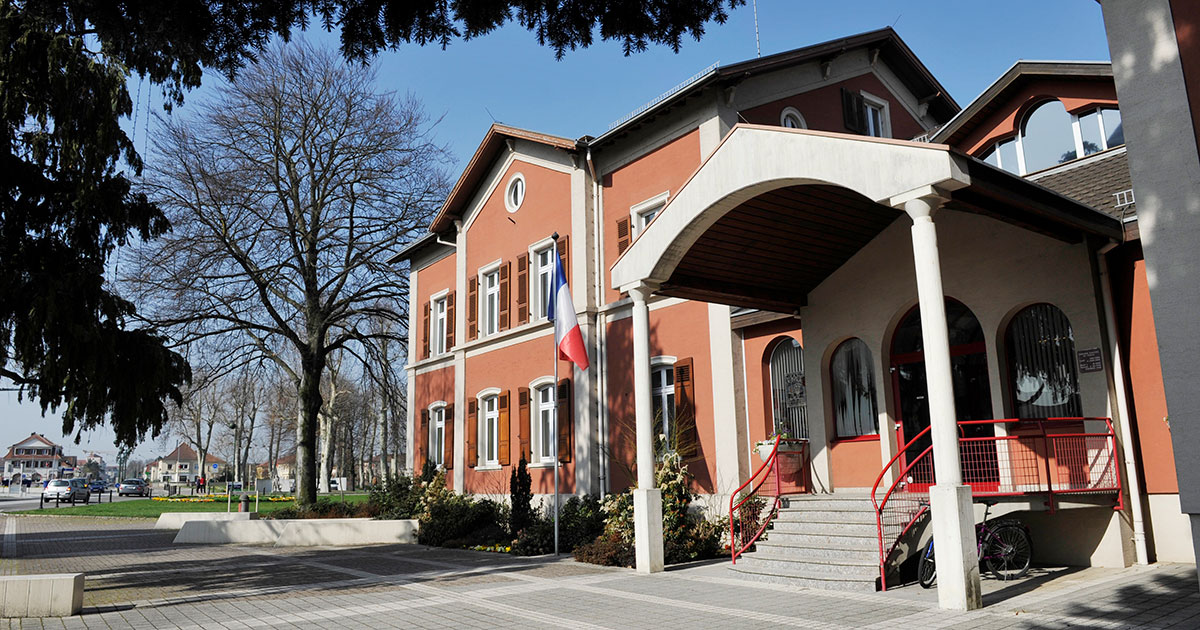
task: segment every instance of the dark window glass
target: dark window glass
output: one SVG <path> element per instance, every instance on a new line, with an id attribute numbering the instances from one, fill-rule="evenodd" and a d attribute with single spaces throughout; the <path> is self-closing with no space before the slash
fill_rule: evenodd
<path id="1" fill-rule="evenodd" d="M 1016 416 L 1022 418 L 1076 417 L 1082 416 L 1073 332 L 1069 321 L 1061 310 L 1051 304 L 1036 304 L 1019 312 L 1010 323 L 1006 337 L 1007 356 L 1010 364 L 1010 382 Z"/>
<path id="2" fill-rule="evenodd" d="M 831 363 L 831 393 L 838 437 L 849 437 L 879 433 L 872 355 L 866 344 L 860 339 L 854 338 L 844 342 L 835 350 Z"/>

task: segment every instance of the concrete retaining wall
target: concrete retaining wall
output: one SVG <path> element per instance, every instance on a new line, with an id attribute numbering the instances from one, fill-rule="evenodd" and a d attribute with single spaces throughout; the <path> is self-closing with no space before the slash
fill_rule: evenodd
<path id="1" fill-rule="evenodd" d="M 331 519 L 310 519 L 306 520 L 245 520 L 211 521 L 194 520 L 183 523 L 174 541 L 178 544 L 268 544 L 276 546 L 345 546 L 371 544 L 415 544 L 418 525 L 416 520 Z"/>
<path id="2" fill-rule="evenodd" d="M 191 521 L 236 521 L 257 520 L 259 515 L 255 512 L 164 512 L 159 517 L 154 527 L 156 529 L 180 529 L 184 523 Z"/>
<path id="3" fill-rule="evenodd" d="M 82 573 L 58 574 L 5 576 L 0 577 L 0 617 L 59 617 L 77 615 L 81 609 L 83 599 L 84 577 Z"/>

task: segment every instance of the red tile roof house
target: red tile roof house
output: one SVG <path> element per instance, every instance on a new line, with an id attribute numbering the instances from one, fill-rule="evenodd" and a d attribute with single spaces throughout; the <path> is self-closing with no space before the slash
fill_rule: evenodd
<path id="1" fill-rule="evenodd" d="M 204 465 L 200 466 L 199 457 L 195 450 L 185 443 L 181 443 L 177 448 L 168 455 L 158 458 L 147 466 L 147 471 L 150 483 L 191 483 L 203 472 L 207 479 L 214 479 L 224 473 L 227 467 L 226 461 L 210 453 L 206 455 Z"/>
<path id="2" fill-rule="evenodd" d="M 885 29 L 745 62 L 710 68 L 595 136 L 572 140 L 496 124 L 490 128 L 425 236 L 392 259 L 410 279 L 409 469 L 434 461 L 455 491 L 502 496 L 512 467 L 528 456 L 535 493 L 551 494 L 556 457 L 563 494 L 606 493 L 637 487 L 639 571 L 662 570 L 661 529 L 652 477 L 654 440 L 666 433 L 683 450 L 705 505 L 721 514 L 763 480 L 758 444 L 780 434 L 805 440 L 803 453 L 766 457 L 794 464 L 788 521 L 734 564 L 736 570 L 827 588 L 880 588 L 932 529 L 939 540 L 939 581 L 952 606 L 967 607 L 979 572 L 973 543 L 959 537 L 975 518 L 972 496 L 994 498 L 1033 529 L 1035 562 L 1117 567 L 1151 559 L 1194 562 L 1186 518 L 1181 517 L 1148 294 L 1111 68 L 1101 63 L 1019 63 L 963 110 L 894 32 Z M 592 365 L 586 372 L 561 361 L 554 382 L 553 327 L 545 318 L 555 250 L 561 258 Z"/>
<path id="3" fill-rule="evenodd" d="M 29 437 L 11 446 L 4 457 L 4 477 L 12 482 L 27 480 L 35 482 L 51 479 L 73 477 L 77 457 L 64 455 L 60 446 L 37 433 L 32 433 Z"/>

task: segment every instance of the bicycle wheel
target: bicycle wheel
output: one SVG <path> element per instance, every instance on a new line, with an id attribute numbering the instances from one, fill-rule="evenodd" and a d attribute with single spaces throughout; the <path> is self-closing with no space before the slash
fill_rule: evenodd
<path id="1" fill-rule="evenodd" d="M 1007 524 L 991 530 L 983 549 L 985 562 L 988 568 L 997 579 L 1004 581 L 1020 578 L 1027 574 L 1031 565 L 1032 553 L 1032 541 L 1026 530 L 1018 524 Z"/>
<path id="2" fill-rule="evenodd" d="M 928 589 L 932 587 L 936 580 L 936 570 L 933 545 L 933 541 L 931 538 L 920 559 L 918 567 L 918 581 L 921 587 Z"/>

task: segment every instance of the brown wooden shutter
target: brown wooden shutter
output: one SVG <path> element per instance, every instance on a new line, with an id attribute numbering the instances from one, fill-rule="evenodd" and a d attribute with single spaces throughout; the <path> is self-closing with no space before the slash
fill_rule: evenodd
<path id="1" fill-rule="evenodd" d="M 623 217 L 617 220 L 616 230 L 617 234 L 617 241 L 618 255 L 623 254 L 629 247 L 631 243 L 631 221 L 630 217 Z"/>
<path id="2" fill-rule="evenodd" d="M 517 259 L 516 284 L 516 299 L 517 321 L 518 325 L 527 323 L 530 319 L 529 298 L 529 254 L 521 254 Z"/>
<path id="3" fill-rule="evenodd" d="M 430 356 L 431 318 L 431 303 L 427 301 L 423 305 L 422 332 L 421 358 L 427 358 Z"/>
<path id="4" fill-rule="evenodd" d="M 447 295 L 446 320 L 447 329 L 446 332 L 446 347 L 447 351 L 451 350 L 455 344 L 456 319 L 455 318 L 455 300 L 456 294 L 452 292 Z"/>
<path id="5" fill-rule="evenodd" d="M 429 423 L 429 413 L 428 409 L 422 409 L 420 413 L 420 424 L 418 434 L 416 437 L 417 448 L 413 466 L 415 475 L 420 474 L 420 470 L 428 459 L 428 450 L 430 442 Z"/>
<path id="6" fill-rule="evenodd" d="M 564 275 L 568 283 L 571 283 L 570 255 L 569 248 L 569 235 L 560 236 L 556 243 L 557 251 L 562 263 Z M 554 299 L 553 288 L 555 283 L 552 283 L 552 293 L 549 299 Z"/>
<path id="7" fill-rule="evenodd" d="M 675 448 L 685 460 L 697 458 L 700 454 L 700 445 L 696 425 L 695 392 L 695 383 L 693 369 L 693 359 L 689 357 L 677 361 L 674 365 L 674 379 L 675 419 L 673 429 L 679 433 L 675 441 Z"/>
<path id="8" fill-rule="evenodd" d="M 454 416 L 454 405 L 450 404 L 445 407 L 443 411 L 444 416 L 444 438 L 443 467 L 448 470 L 453 468 L 454 450 L 455 445 L 454 438 L 454 427 L 455 423 Z"/>
<path id="9" fill-rule="evenodd" d="M 530 448 L 531 424 L 531 411 L 530 399 L 531 389 L 524 387 L 518 388 L 518 435 L 520 454 L 525 457 L 527 461 L 532 459 Z"/>
<path id="10" fill-rule="evenodd" d="M 510 465 L 510 452 L 511 448 L 510 431 L 510 415 L 509 411 L 510 401 L 510 395 L 508 390 L 504 390 L 498 397 L 498 434 L 499 464 L 502 466 Z"/>
<path id="11" fill-rule="evenodd" d="M 866 131 L 864 101 L 861 94 L 842 87 L 841 91 L 844 125 L 847 130 L 854 133 L 863 133 Z"/>
<path id="12" fill-rule="evenodd" d="M 468 282 L 467 341 L 475 340 L 478 336 L 478 311 L 479 307 L 478 292 L 478 277 L 471 277 Z"/>
<path id="13" fill-rule="evenodd" d="M 556 401 L 557 405 L 558 443 L 558 459 L 562 462 L 570 462 L 573 452 L 573 414 L 572 383 L 570 379 L 561 379 L 558 384 Z"/>
<path id="14" fill-rule="evenodd" d="M 468 467 L 473 468 L 476 466 L 478 458 L 477 441 L 478 427 L 477 400 L 473 399 L 468 401 L 468 412 L 466 421 L 467 437 L 467 451 L 466 455 Z"/>
<path id="15" fill-rule="evenodd" d="M 503 331 L 509 329 L 510 325 L 510 272 L 511 262 L 505 262 L 499 268 L 499 306 L 498 325 L 497 330 Z"/>

